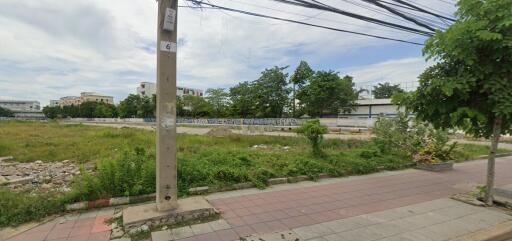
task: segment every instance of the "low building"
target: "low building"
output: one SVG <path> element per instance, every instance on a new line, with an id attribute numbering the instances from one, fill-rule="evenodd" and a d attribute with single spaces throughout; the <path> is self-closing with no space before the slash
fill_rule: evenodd
<path id="1" fill-rule="evenodd" d="M 38 111 L 42 108 L 40 108 L 40 103 L 39 101 L 25 100 L 0 100 L 0 107 L 8 109 L 14 112 L 25 111 Z"/>
<path id="2" fill-rule="evenodd" d="M 80 105 L 82 103 L 90 101 L 95 102 L 101 102 L 109 104 L 114 104 L 114 101 L 112 96 L 105 95 L 94 92 L 82 92 L 80 96 L 68 96 L 60 98 L 60 100 L 54 100 L 54 103 L 58 103 L 59 106 L 72 106 L 70 105 L 76 106 Z M 50 101 L 50 106 L 52 106 L 52 101 Z"/>
<path id="3" fill-rule="evenodd" d="M 81 103 L 90 101 L 97 102 L 101 102 L 109 104 L 114 104 L 113 96 L 109 96 L 101 94 L 94 92 L 82 92 L 80 97 L 81 101 Z"/>
<path id="4" fill-rule="evenodd" d="M 390 99 L 362 99 L 356 101 L 356 105 L 354 110 L 350 113 L 346 113 L 340 114 L 340 117 L 355 117 L 372 118 L 382 116 L 395 116 L 400 111 L 404 111 L 404 109 L 392 103 Z"/>
<path id="5" fill-rule="evenodd" d="M 139 86 L 138 88 L 137 86 L 137 94 L 144 97 L 151 97 L 156 94 L 157 90 L 157 86 L 156 83 L 148 82 L 141 82 Z M 203 97 L 203 90 L 199 89 L 195 89 L 186 87 L 177 86 L 177 91 L 176 95 L 182 97 L 188 95 L 199 96 Z"/>

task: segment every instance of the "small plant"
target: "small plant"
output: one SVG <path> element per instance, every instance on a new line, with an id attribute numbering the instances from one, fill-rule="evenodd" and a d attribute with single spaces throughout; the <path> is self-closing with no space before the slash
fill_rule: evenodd
<path id="1" fill-rule="evenodd" d="M 327 133 L 328 131 L 327 127 L 321 124 L 319 120 L 315 119 L 316 120 L 312 120 L 304 122 L 296 131 L 301 135 L 305 136 L 309 141 L 312 147 L 313 154 L 316 155 L 321 155 L 322 153 L 322 149 L 321 151 L 320 145 L 323 139 L 323 135 Z"/>

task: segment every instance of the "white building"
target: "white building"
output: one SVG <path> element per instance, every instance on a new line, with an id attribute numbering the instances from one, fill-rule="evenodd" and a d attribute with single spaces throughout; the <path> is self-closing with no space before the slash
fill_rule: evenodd
<path id="1" fill-rule="evenodd" d="M 8 109 L 14 112 L 33 111 L 39 111 L 40 109 L 40 102 L 38 101 L 24 100 L 0 100 L 0 107 Z"/>
<path id="2" fill-rule="evenodd" d="M 62 101 L 59 100 L 50 100 L 50 107 L 53 107 L 60 106 L 60 102 Z"/>
<path id="3" fill-rule="evenodd" d="M 151 97 L 156 94 L 156 83 L 148 82 L 141 82 L 139 86 L 138 88 L 137 86 L 137 94 L 144 97 Z M 181 96 L 180 97 L 188 95 L 199 96 L 203 96 L 203 90 L 177 86 L 177 96 Z"/>
<path id="4" fill-rule="evenodd" d="M 391 101 L 391 99 L 363 99 L 358 101 L 357 99 L 355 109 L 350 113 L 346 113 L 339 115 L 345 117 L 355 117 L 372 118 L 380 116 L 394 116 L 400 111 L 404 112 L 404 108 L 394 104 Z"/>

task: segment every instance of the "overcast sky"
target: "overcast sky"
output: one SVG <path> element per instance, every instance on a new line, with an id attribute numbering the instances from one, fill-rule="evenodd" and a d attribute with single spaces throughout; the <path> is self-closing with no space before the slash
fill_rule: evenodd
<path id="1" fill-rule="evenodd" d="M 76 95 L 84 91 L 94 91 L 114 96 L 116 103 L 131 93 L 135 93 L 138 83 L 142 81 L 155 81 L 156 61 L 156 15 L 157 3 L 153 0 L 39 0 L 35 1 L 1 0 L 0 5 L 0 89 L 0 99 L 27 99 L 40 101 L 42 105 L 48 104 L 50 99 L 57 99 L 63 96 Z M 213 10 L 203 10 L 180 8 L 178 34 L 178 85 L 204 89 L 216 87 L 228 88 L 242 81 L 254 80 L 264 68 L 289 65 L 291 72 L 300 60 L 306 60 L 317 70 L 335 70 L 343 74 L 353 75 L 356 82 L 365 84 L 382 81 L 401 82 L 415 81 L 417 76 L 427 66 L 421 54 L 421 47 L 412 45 L 369 38 L 287 23 Z M 423 42 L 424 38 L 398 32 L 344 17 L 286 6 L 267 0 L 209 0 L 217 4 L 283 17 L 352 30 Z M 383 18 L 383 15 L 337 0 L 323 0 L 351 11 Z M 421 4 L 448 13 L 453 12 L 454 7 L 439 0 L 420 0 Z"/>

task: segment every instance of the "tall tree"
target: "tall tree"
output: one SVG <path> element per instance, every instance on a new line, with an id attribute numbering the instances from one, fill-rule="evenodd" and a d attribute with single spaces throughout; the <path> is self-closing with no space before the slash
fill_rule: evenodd
<path id="1" fill-rule="evenodd" d="M 118 107 L 119 115 L 122 118 L 133 118 L 137 117 L 140 104 L 141 104 L 141 97 L 138 95 L 134 94 L 130 94 L 130 95 L 120 102 Z"/>
<path id="2" fill-rule="evenodd" d="M 44 106 L 46 107 L 43 107 L 42 111 L 45 116 L 50 119 L 54 119 L 60 116 L 62 111 L 62 110 L 60 106 L 52 106 L 54 107 L 48 106 Z M 1 117 L 1 113 L 0 115 Z"/>
<path id="3" fill-rule="evenodd" d="M 301 88 L 314 74 L 314 72 L 306 61 L 301 61 L 296 69 L 290 78 L 289 82 L 292 84 L 292 98 L 291 102 L 292 110 L 292 116 L 296 118 L 296 87 Z"/>
<path id="4" fill-rule="evenodd" d="M 211 116 L 216 118 L 225 117 L 229 114 L 229 93 L 228 93 L 222 88 L 210 88 L 206 90 L 206 95 L 205 99 L 211 106 L 212 107 Z"/>
<path id="5" fill-rule="evenodd" d="M 260 77 L 252 83 L 253 90 L 255 94 L 254 96 L 256 100 L 256 117 L 265 118 L 278 118 L 282 117 L 286 106 L 287 106 L 290 90 L 287 86 L 287 80 L 288 74 L 282 71 L 288 67 L 279 67 L 275 67 L 270 69 L 266 69 L 262 72 Z"/>
<path id="6" fill-rule="evenodd" d="M 403 93 L 404 91 L 400 86 L 399 84 L 393 85 L 388 82 L 383 83 L 385 84 L 379 83 L 376 87 L 375 85 L 372 91 L 372 92 L 375 99 L 385 99 L 390 98 L 396 93 Z"/>
<path id="7" fill-rule="evenodd" d="M 189 109 L 189 114 L 190 112 L 191 117 L 197 118 L 198 117 L 206 117 L 210 115 L 212 108 L 211 106 L 203 97 L 190 95 L 187 95 L 183 97 L 183 104 L 185 109 Z"/>
<path id="8" fill-rule="evenodd" d="M 492 204 L 493 200 L 494 175 L 495 169 L 495 156 L 501 134 L 511 133 L 512 117 L 512 0 L 459 0 L 457 14 L 458 20 L 445 31 L 439 31 L 429 39 L 423 51 L 428 59 L 434 59 L 437 64 L 426 69 L 420 77 L 420 86 L 415 92 L 403 98 L 395 98 L 400 102 L 404 104 L 416 113 L 418 119 L 431 121 L 436 127 L 451 128 L 460 128 L 477 137 L 491 138 L 491 148 L 488 161 L 486 193 L 485 199 L 488 204 Z"/>
<path id="9" fill-rule="evenodd" d="M 231 102 L 231 116 L 238 117 L 246 118 L 253 117 L 257 114 L 255 114 L 256 105 L 256 101 L 254 97 L 255 94 L 253 90 L 251 83 L 246 81 L 247 82 L 242 82 L 235 86 L 229 89 L 229 95 Z"/>
<path id="10" fill-rule="evenodd" d="M 305 113 L 312 117 L 320 117 L 325 114 L 337 114 L 341 111 L 349 110 L 354 104 L 358 97 L 358 93 L 354 88 L 353 78 L 351 76 L 347 76 L 340 78 L 337 72 L 331 71 L 317 71 L 311 78 L 308 84 L 299 89 L 297 93 L 297 97 Z"/>

